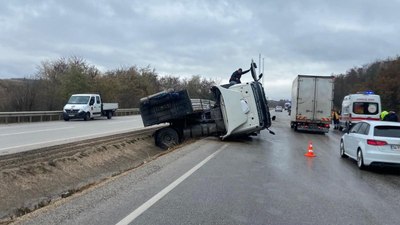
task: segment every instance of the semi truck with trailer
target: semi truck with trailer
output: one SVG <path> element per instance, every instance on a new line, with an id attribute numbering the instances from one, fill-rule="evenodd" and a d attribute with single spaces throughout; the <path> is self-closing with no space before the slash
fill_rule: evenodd
<path id="1" fill-rule="evenodd" d="M 80 118 L 86 121 L 94 118 L 104 116 L 108 118 L 106 119 L 111 119 L 115 112 L 118 108 L 118 103 L 103 103 L 100 94 L 73 94 L 69 99 L 67 103 L 63 109 L 63 120 L 68 121 L 71 119 L 75 119 Z"/>
<path id="2" fill-rule="evenodd" d="M 290 126 L 296 131 L 310 131 L 315 132 L 328 133 L 331 122 L 331 113 L 333 101 L 334 81 L 333 76 L 298 75 L 294 80 L 292 86 L 292 90 L 291 113 L 290 112 L 291 119 Z"/>
<path id="3" fill-rule="evenodd" d="M 215 99 L 210 100 L 198 99 L 191 99 L 187 90 L 172 90 L 160 92 L 140 99 L 140 113 L 145 127 L 160 124 L 166 124 L 154 133 L 155 140 L 155 144 L 160 147 L 166 149 L 180 143 L 187 138 L 206 136 L 215 136 L 223 140 L 231 137 L 256 135 L 260 134 L 261 130 L 268 129 L 271 125 L 271 118 L 267 101 L 264 90 L 259 80 L 263 76 L 260 74 L 257 78 L 256 69 L 256 65 L 252 60 L 250 69 L 254 81 L 244 83 L 219 85 L 214 86 L 210 89 Z"/>

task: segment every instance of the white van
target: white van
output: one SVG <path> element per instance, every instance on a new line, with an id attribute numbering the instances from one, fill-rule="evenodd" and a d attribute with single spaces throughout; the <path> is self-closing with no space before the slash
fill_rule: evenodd
<path id="1" fill-rule="evenodd" d="M 344 97 L 342 104 L 342 108 L 340 118 L 339 126 L 339 130 L 342 130 L 348 126 L 350 127 L 362 120 L 380 120 L 381 106 L 381 101 L 380 96 L 375 94 L 369 91 L 367 92 L 359 93 L 355 94 L 351 94 Z"/>
<path id="2" fill-rule="evenodd" d="M 63 117 L 65 121 L 69 121 L 71 119 L 82 118 L 86 121 L 94 118 L 95 117 L 106 116 L 108 120 L 113 116 L 115 112 L 118 108 L 118 103 L 103 103 L 101 98 L 99 94 L 73 94 L 70 98 L 66 105 L 64 106 L 63 111 Z"/>

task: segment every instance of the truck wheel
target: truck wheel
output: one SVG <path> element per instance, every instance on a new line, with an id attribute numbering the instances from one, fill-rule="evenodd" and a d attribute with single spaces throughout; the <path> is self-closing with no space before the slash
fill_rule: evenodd
<path id="1" fill-rule="evenodd" d="M 156 145 L 163 149 L 167 149 L 176 145 L 179 144 L 179 136 L 176 130 L 172 128 L 168 127 L 167 128 L 163 128 L 156 132 L 155 137 L 155 139 Z"/>
<path id="2" fill-rule="evenodd" d="M 112 117 L 112 113 L 113 112 L 109 111 L 107 113 L 107 119 L 111 119 Z"/>
<path id="3" fill-rule="evenodd" d="M 70 118 L 68 116 L 64 116 L 63 120 L 64 118 L 64 121 L 69 121 Z"/>
<path id="4" fill-rule="evenodd" d="M 84 117 L 84 121 L 86 121 L 90 120 L 90 112 L 87 112 Z"/>

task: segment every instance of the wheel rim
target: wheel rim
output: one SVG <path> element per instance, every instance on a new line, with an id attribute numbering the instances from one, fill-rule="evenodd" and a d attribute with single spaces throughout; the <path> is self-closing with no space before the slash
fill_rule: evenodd
<path id="1" fill-rule="evenodd" d="M 167 134 L 163 136 L 163 142 L 170 144 L 173 142 L 171 141 L 175 139 L 174 138 L 168 134 Z"/>
<path id="2" fill-rule="evenodd" d="M 340 143 L 340 155 L 343 156 L 344 154 L 344 145 L 342 140 Z"/>
<path id="3" fill-rule="evenodd" d="M 360 169 L 363 165 L 363 161 L 362 152 L 359 150 L 357 153 L 357 164 L 359 168 L 360 166 Z"/>
<path id="4" fill-rule="evenodd" d="M 165 128 L 167 129 L 162 129 L 156 136 L 156 144 L 160 147 L 166 149 L 175 145 L 179 144 L 179 137 L 177 131 L 171 128 Z"/>

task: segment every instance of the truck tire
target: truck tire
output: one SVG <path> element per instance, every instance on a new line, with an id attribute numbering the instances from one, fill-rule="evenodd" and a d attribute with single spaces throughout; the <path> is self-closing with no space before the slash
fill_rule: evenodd
<path id="1" fill-rule="evenodd" d="M 84 120 L 85 121 L 91 120 L 90 119 L 90 112 L 86 112 L 88 113 L 85 113 Z"/>
<path id="2" fill-rule="evenodd" d="M 179 144 L 179 137 L 178 132 L 174 129 L 170 127 L 166 127 L 168 128 L 163 128 L 157 131 L 155 135 L 155 142 L 157 146 L 165 150 L 178 144 Z"/>
<path id="3" fill-rule="evenodd" d="M 112 114 L 114 114 L 110 111 L 107 111 L 106 116 L 107 114 L 107 119 L 111 119 L 112 118 Z"/>
<path id="4" fill-rule="evenodd" d="M 70 118 L 68 116 L 64 116 L 63 120 L 64 118 L 64 121 L 69 121 Z"/>
<path id="5" fill-rule="evenodd" d="M 347 158 L 347 155 L 345 153 L 344 143 L 342 139 L 340 142 L 340 156 L 343 158 Z"/>

